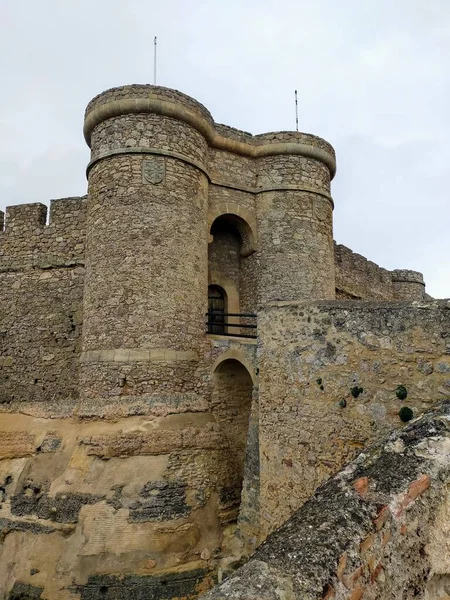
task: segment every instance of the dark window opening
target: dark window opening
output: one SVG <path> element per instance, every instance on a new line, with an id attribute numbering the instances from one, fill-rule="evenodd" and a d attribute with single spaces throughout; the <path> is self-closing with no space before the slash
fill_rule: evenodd
<path id="1" fill-rule="evenodd" d="M 225 334 L 225 292 L 220 286 L 211 285 L 208 289 L 208 333 L 219 334 Z"/>

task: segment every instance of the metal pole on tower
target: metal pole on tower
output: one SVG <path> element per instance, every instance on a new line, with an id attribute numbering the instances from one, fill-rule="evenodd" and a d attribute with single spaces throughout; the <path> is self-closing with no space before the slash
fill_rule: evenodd
<path id="1" fill-rule="evenodd" d="M 155 35 L 154 40 L 154 84 L 156 87 L 156 81 L 157 63 L 157 38 Z"/>
<path id="2" fill-rule="evenodd" d="M 298 103 L 297 90 L 295 90 L 295 103 L 296 121 L 296 130 L 298 133 Z"/>

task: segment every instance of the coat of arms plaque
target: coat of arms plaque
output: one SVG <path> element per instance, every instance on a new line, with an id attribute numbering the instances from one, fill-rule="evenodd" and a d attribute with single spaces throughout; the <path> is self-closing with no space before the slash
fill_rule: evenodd
<path id="1" fill-rule="evenodd" d="M 163 157 L 153 157 L 144 160 L 142 168 L 143 179 L 143 183 L 158 184 L 164 181 L 165 175 L 165 162 Z"/>

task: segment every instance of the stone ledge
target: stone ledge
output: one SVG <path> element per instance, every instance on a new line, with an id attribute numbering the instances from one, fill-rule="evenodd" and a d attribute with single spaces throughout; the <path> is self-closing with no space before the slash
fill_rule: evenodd
<path id="1" fill-rule="evenodd" d="M 111 362 L 122 362 L 126 363 L 133 362 L 170 362 L 187 361 L 194 362 L 200 360 L 196 351 L 181 351 L 165 349 L 112 349 L 110 350 L 89 350 L 81 353 L 80 358 L 80 363 Z"/>

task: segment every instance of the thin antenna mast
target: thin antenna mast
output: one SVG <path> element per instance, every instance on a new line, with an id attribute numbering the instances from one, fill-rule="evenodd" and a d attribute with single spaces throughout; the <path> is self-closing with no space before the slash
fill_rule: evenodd
<path id="1" fill-rule="evenodd" d="M 156 82 L 157 64 L 157 38 L 155 35 L 154 40 L 154 84 L 156 87 Z"/>
<path id="2" fill-rule="evenodd" d="M 298 133 L 298 103 L 297 90 L 295 90 L 295 103 L 296 121 L 296 130 Z"/>

